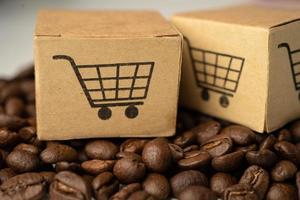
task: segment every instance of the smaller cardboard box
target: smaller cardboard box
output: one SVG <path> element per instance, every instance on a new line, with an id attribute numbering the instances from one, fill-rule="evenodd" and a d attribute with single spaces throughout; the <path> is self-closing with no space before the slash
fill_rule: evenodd
<path id="1" fill-rule="evenodd" d="M 37 127 L 38 137 L 43 140 L 56 140 L 99 137 L 141 137 L 172 136 L 175 132 L 182 48 L 182 37 L 179 32 L 158 13 L 150 11 L 79 11 L 45 10 L 38 14 L 34 40 L 35 46 Z"/>
<path id="2" fill-rule="evenodd" d="M 300 97 L 299 93 L 300 85 L 300 10 L 288 10 L 277 8 L 262 7 L 250 5 L 241 6 L 205 11 L 199 11 L 177 14 L 172 19 L 173 24 L 179 29 L 185 38 L 182 79 L 181 102 L 184 106 L 196 109 L 205 113 L 247 126 L 259 132 L 270 132 L 279 128 L 288 122 L 300 116 Z"/>

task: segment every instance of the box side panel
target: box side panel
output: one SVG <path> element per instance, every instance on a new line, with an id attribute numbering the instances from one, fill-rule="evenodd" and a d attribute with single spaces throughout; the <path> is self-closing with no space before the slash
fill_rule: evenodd
<path id="1" fill-rule="evenodd" d="M 175 133 L 178 93 L 179 76 L 180 71 L 181 45 L 182 41 L 180 37 L 143 38 L 139 39 L 86 39 L 41 37 L 36 40 L 37 86 L 37 114 L 39 138 L 46 140 L 80 138 L 105 137 L 138 137 L 169 136 Z M 53 58 L 54 55 L 66 55 L 72 58 L 60 56 Z M 109 115 L 108 107 L 111 112 L 111 117 L 105 120 Z M 85 86 L 89 91 L 84 90 Z M 103 101 L 105 95 L 106 101 Z M 131 117 L 137 114 L 135 118 Z"/>
<path id="2" fill-rule="evenodd" d="M 267 114 L 267 131 L 273 131 L 279 128 L 288 122 L 300 116 L 300 102 L 299 98 L 300 86 L 300 63 L 300 50 L 300 42 L 299 38 L 300 32 L 300 22 L 294 22 L 283 26 L 272 29 L 270 35 L 269 49 L 270 53 L 269 58 L 270 56 L 269 70 L 270 68 L 269 81 L 270 88 L 268 97 Z"/>
<path id="3" fill-rule="evenodd" d="M 182 33 L 188 40 L 185 44 L 184 50 L 180 101 L 183 105 L 223 119 L 242 124 L 260 132 L 264 130 L 267 93 L 268 31 L 264 29 L 259 29 L 251 27 L 244 27 L 228 24 L 224 24 L 181 17 L 173 17 L 173 22 Z"/>

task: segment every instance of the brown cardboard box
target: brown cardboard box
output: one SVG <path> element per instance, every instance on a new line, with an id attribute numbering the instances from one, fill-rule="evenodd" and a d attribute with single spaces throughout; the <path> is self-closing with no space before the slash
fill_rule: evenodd
<path id="1" fill-rule="evenodd" d="M 172 21 L 186 39 L 184 47 L 181 97 L 181 103 L 185 106 L 196 109 L 205 113 L 247 126 L 259 132 L 271 132 L 281 127 L 287 122 L 300 116 L 299 90 L 300 86 L 300 46 L 300 10 L 292 10 L 276 9 L 248 5 L 208 11 L 198 11 L 178 14 L 173 17 Z"/>
<path id="2" fill-rule="evenodd" d="M 56 140 L 98 137 L 124 137 L 131 136 L 135 137 L 170 136 L 175 133 L 175 129 L 179 84 L 182 44 L 182 38 L 179 32 L 174 28 L 159 13 L 148 11 L 61 11 L 49 10 L 40 12 L 37 18 L 35 34 L 36 92 L 37 120 L 38 137 L 43 140 Z"/>

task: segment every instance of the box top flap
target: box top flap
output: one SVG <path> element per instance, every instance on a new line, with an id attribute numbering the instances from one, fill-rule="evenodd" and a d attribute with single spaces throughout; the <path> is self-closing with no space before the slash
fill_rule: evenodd
<path id="1" fill-rule="evenodd" d="M 234 24 L 241 25 L 251 26 L 263 28 L 271 28 L 283 25 L 287 23 L 293 22 L 299 20 L 300 20 L 300 8 L 296 9 L 278 8 L 264 6 L 254 5 L 242 5 L 238 6 L 230 7 L 213 10 L 200 11 L 196 11 L 180 13 L 175 16 L 182 16 L 191 18 L 195 18 L 213 21 L 215 21 Z"/>
<path id="2" fill-rule="evenodd" d="M 35 32 L 35 36 L 58 36 L 93 37 L 149 37 L 172 36 L 180 34 L 157 12 L 151 11 L 81 11 L 59 10 L 44 10 L 39 12 L 36 25 Z"/>

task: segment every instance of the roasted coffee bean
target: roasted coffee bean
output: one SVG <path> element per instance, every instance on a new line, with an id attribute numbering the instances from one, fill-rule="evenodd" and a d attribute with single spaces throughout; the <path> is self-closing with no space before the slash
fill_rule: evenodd
<path id="1" fill-rule="evenodd" d="M 298 121 L 293 122 L 289 129 L 292 136 L 295 142 L 300 142 L 300 120 L 296 120 Z"/>
<path id="2" fill-rule="evenodd" d="M 36 128 L 32 126 L 26 126 L 28 127 L 24 127 L 19 130 L 19 136 L 22 141 L 30 143 L 33 143 L 36 137 Z"/>
<path id="3" fill-rule="evenodd" d="M 81 172 L 81 168 L 80 164 L 75 162 L 70 162 L 63 161 L 56 163 L 55 168 L 56 172 L 65 171 L 70 171 L 79 173 Z"/>
<path id="4" fill-rule="evenodd" d="M 158 138 L 148 142 L 145 146 L 142 153 L 142 159 L 145 164 L 149 170 L 153 170 L 151 171 L 156 172 L 162 173 L 168 170 L 168 169 L 172 163 L 172 153 L 169 147 L 168 143 L 166 139 Z"/>
<path id="5" fill-rule="evenodd" d="M 267 171 L 260 167 L 255 165 L 253 165 L 248 168 L 245 171 L 239 182 L 240 184 L 244 184 L 251 185 L 252 187 L 256 192 L 260 200 L 263 200 L 265 196 L 269 186 L 270 181 L 269 179 L 269 175 Z"/>
<path id="6" fill-rule="evenodd" d="M 3 168 L 5 169 L 1 169 L 0 172 L 0 185 L 7 180 L 12 177 L 16 175 L 16 173 L 10 168 Z"/>
<path id="7" fill-rule="evenodd" d="M 117 146 L 111 142 L 110 142 L 106 140 L 95 140 L 97 141 L 92 141 L 86 144 L 85 149 L 86 154 L 89 158 L 93 159 L 106 160 L 111 160 L 115 158 L 116 152 L 117 154 L 119 150 Z"/>
<path id="8" fill-rule="evenodd" d="M 64 171 L 55 175 L 54 180 L 51 184 L 50 187 L 50 200 L 66 199 L 83 200 L 90 200 L 91 198 L 91 189 L 84 179 L 76 174 L 68 171 Z"/>
<path id="9" fill-rule="evenodd" d="M 283 161 L 279 161 L 272 170 L 271 172 L 271 176 L 274 181 L 279 182 L 286 181 L 284 180 L 291 179 L 296 174 L 297 170 L 297 168 L 295 164 L 290 161 L 286 160 L 281 160 Z"/>
<path id="10" fill-rule="evenodd" d="M 199 150 L 199 146 L 197 145 L 192 145 L 185 147 L 183 150 L 184 154 L 186 152 L 194 151 L 195 150 Z"/>
<path id="11" fill-rule="evenodd" d="M 273 167 L 277 161 L 277 157 L 275 153 L 272 151 L 268 149 L 261 149 L 263 150 L 255 151 L 250 151 L 246 153 L 246 157 L 247 161 L 250 165 L 258 165 L 267 168 Z"/>
<path id="12" fill-rule="evenodd" d="M 8 129 L 2 128 L 0 130 L 0 147 L 7 147 L 12 146 L 18 142 L 19 140 L 18 134 L 15 132 L 9 131 Z"/>
<path id="13" fill-rule="evenodd" d="M 280 130 L 280 131 L 278 135 L 278 141 L 284 141 L 291 142 L 292 140 L 292 136 L 289 130 L 285 129 L 284 129 Z"/>
<path id="14" fill-rule="evenodd" d="M 244 157 L 244 152 L 242 151 L 238 151 L 230 153 L 224 155 L 213 158 L 211 164 L 214 169 L 218 171 L 225 172 L 232 171 L 238 168 L 242 164 Z"/>
<path id="15" fill-rule="evenodd" d="M 190 152 L 194 154 L 190 155 L 186 155 L 185 153 L 185 157 L 182 159 L 178 161 L 178 166 L 179 164 L 180 168 L 187 169 L 197 169 L 203 167 L 207 167 L 210 163 L 212 158 L 211 157 L 209 153 L 205 151 L 195 150 L 197 151 Z"/>
<path id="16" fill-rule="evenodd" d="M 200 144 L 200 145 L 206 142 L 211 139 L 218 134 L 221 128 L 221 124 L 219 122 L 212 120 L 205 122 L 200 124 L 191 130 L 195 133 L 196 133 L 198 144 Z"/>
<path id="17" fill-rule="evenodd" d="M 189 186 L 182 191 L 179 195 L 178 199 L 181 200 L 217 200 L 217 197 L 215 193 L 209 189 L 205 187 L 201 186 L 197 186 L 195 185 L 193 186 Z"/>
<path id="18" fill-rule="evenodd" d="M 255 142 L 255 133 L 250 129 L 242 126 L 236 125 L 232 125 L 225 128 L 221 131 L 220 136 L 227 136 L 231 138 L 235 144 L 243 146 L 249 145 Z"/>
<path id="19" fill-rule="evenodd" d="M 22 143 L 18 144 L 16 147 L 15 145 L 14 151 L 17 150 L 21 151 L 25 151 L 32 154 L 37 154 L 35 155 L 39 154 L 39 149 L 35 146 L 31 144 Z"/>
<path id="20" fill-rule="evenodd" d="M 146 168 L 144 163 L 139 160 L 127 158 L 122 158 L 115 163 L 113 170 L 114 175 L 120 180 L 120 182 L 128 184 L 128 183 L 132 183 L 140 181 L 145 175 Z"/>
<path id="21" fill-rule="evenodd" d="M 116 154 L 116 158 L 118 159 L 125 158 L 135 159 L 141 161 L 142 161 L 142 157 L 138 154 L 131 152 L 126 152 L 122 151 L 124 152 L 120 152 Z"/>
<path id="22" fill-rule="evenodd" d="M 162 175 L 155 173 L 150 173 L 146 178 L 143 183 L 143 188 L 146 192 L 154 197 L 159 200 L 163 200 L 167 199 L 170 193 L 170 186 L 168 180 Z"/>
<path id="23" fill-rule="evenodd" d="M 186 188 L 189 186 L 193 185 L 208 186 L 208 181 L 206 175 L 198 171 L 192 170 L 188 170 L 179 173 L 173 176 L 170 181 L 171 186 L 173 193 L 175 197 L 178 197 L 181 192 Z"/>
<path id="24" fill-rule="evenodd" d="M 27 124 L 26 120 L 17 116 L 11 116 L 3 114 L 0 114 L 0 127 L 6 127 L 11 130 L 19 130 L 19 129 Z"/>
<path id="25" fill-rule="evenodd" d="M 297 191 L 298 195 L 298 199 L 300 196 L 300 174 L 299 170 L 296 174 L 296 182 L 297 190 L 298 192 Z"/>
<path id="26" fill-rule="evenodd" d="M 7 115 L 16 116 L 21 116 L 23 114 L 25 105 L 24 104 L 24 103 L 20 98 L 12 97 L 8 99 L 7 98 L 5 105 L 5 111 Z"/>
<path id="27" fill-rule="evenodd" d="M 153 197 L 145 191 L 141 190 L 139 191 L 133 192 L 128 198 L 127 200 L 155 200 L 155 198 Z"/>
<path id="28" fill-rule="evenodd" d="M 36 173 L 25 173 L 23 174 L 17 175 L 5 181 L 0 187 L 0 199 L 3 200 L 16 200 L 14 199 L 31 200 L 42 199 L 46 192 L 46 183 L 42 176 L 40 174 Z"/>
<path id="29" fill-rule="evenodd" d="M 212 191 L 216 193 L 219 197 L 222 197 L 225 190 L 227 188 L 235 184 L 237 184 L 237 182 L 235 178 L 229 174 L 224 173 L 220 172 L 218 172 L 213 175 L 210 180 L 210 187 Z"/>
<path id="30" fill-rule="evenodd" d="M 40 161 L 38 155 L 26 151 L 18 150 L 14 150 L 7 156 L 6 161 L 7 165 L 12 169 L 17 172 L 21 173 L 24 172 L 28 172 L 33 171 L 37 169 L 40 163 Z"/>
<path id="31" fill-rule="evenodd" d="M 297 196 L 296 188 L 292 185 L 284 183 L 274 183 L 270 188 L 267 194 L 266 199 L 269 200 L 296 200 L 298 199 Z"/>
<path id="32" fill-rule="evenodd" d="M 129 152 L 140 154 L 142 151 L 145 145 L 149 140 L 145 139 L 129 139 L 127 140 L 121 144 L 120 149 L 120 151 Z"/>
<path id="33" fill-rule="evenodd" d="M 255 191 L 251 186 L 252 185 L 246 184 L 237 184 L 229 187 L 224 191 L 224 194 L 223 199 L 226 200 L 259 200 L 259 198 Z"/>
<path id="34" fill-rule="evenodd" d="M 183 149 L 179 146 L 178 145 L 169 143 L 169 147 L 172 155 L 173 160 L 176 161 L 177 161 L 183 158 L 184 154 Z"/>
<path id="35" fill-rule="evenodd" d="M 232 140 L 228 137 L 224 137 L 220 138 L 214 139 L 208 141 L 202 145 L 201 146 L 200 150 L 202 150 L 206 151 L 213 157 L 215 157 L 223 155 L 230 152 L 233 146 L 233 144 Z"/>
<path id="36" fill-rule="evenodd" d="M 104 172 L 100 174 L 93 180 L 92 185 L 95 195 L 97 200 L 108 200 L 114 193 L 118 191 L 119 187 L 119 183 L 112 173 L 108 172 Z"/>
<path id="37" fill-rule="evenodd" d="M 108 171 L 112 171 L 113 167 L 116 162 L 115 160 L 89 160 L 82 163 L 81 164 L 81 168 L 87 172 L 87 173 L 96 175 L 100 173 Z"/>
<path id="38" fill-rule="evenodd" d="M 187 131 L 178 136 L 174 139 L 173 143 L 183 148 L 195 143 L 196 141 L 196 134 L 193 132 L 189 130 L 190 131 Z"/>
<path id="39" fill-rule="evenodd" d="M 289 142 L 283 141 L 279 141 L 281 142 L 277 142 L 274 146 L 275 149 L 279 154 L 281 156 L 285 159 L 289 160 L 293 162 L 297 165 L 299 165 L 300 163 L 300 151 L 297 147 L 297 146 Z"/>
<path id="40" fill-rule="evenodd" d="M 77 154 L 76 150 L 72 147 L 67 145 L 56 143 L 50 143 L 46 146 L 48 147 L 42 151 L 40 155 L 41 160 L 46 163 L 53 164 L 62 161 L 66 161 L 71 162 L 76 160 L 77 158 Z"/>
<path id="41" fill-rule="evenodd" d="M 111 197 L 111 200 L 127 200 L 130 195 L 137 191 L 141 190 L 142 188 L 141 184 L 139 183 L 132 183 L 130 184 L 129 184 L 120 189 L 120 190 Z"/>
<path id="42" fill-rule="evenodd" d="M 244 151 L 242 152 L 246 153 L 250 151 L 256 151 L 257 149 L 257 144 L 250 144 L 252 145 L 244 146 L 240 146 L 234 149 L 236 150 L 233 151 Z"/>
<path id="43" fill-rule="evenodd" d="M 260 148 L 258 149 L 262 150 L 264 149 L 268 149 L 272 150 L 274 145 L 277 141 L 277 139 L 274 135 L 270 135 L 260 144 Z"/>
<path id="44" fill-rule="evenodd" d="M 43 172 L 39 172 L 39 173 L 44 179 L 47 184 L 51 184 L 53 181 L 56 174 L 55 172 L 49 171 L 41 171 Z"/>

